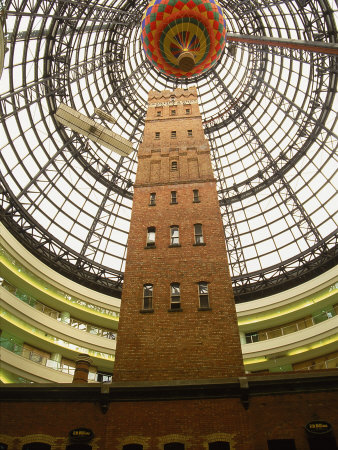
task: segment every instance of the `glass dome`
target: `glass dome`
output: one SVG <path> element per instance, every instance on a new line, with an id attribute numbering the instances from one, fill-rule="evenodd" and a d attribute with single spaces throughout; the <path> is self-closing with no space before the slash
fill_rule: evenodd
<path id="1" fill-rule="evenodd" d="M 2 222 L 32 253 L 63 274 L 92 288 L 117 295 L 122 287 L 137 160 L 137 147 L 142 138 L 149 89 L 163 90 L 194 85 L 197 89 L 205 132 L 210 144 L 236 301 L 246 301 L 286 289 L 325 271 L 335 263 L 337 227 L 337 110 L 337 36 L 337 12 L 334 0 L 268 0 L 220 1 L 228 28 L 228 40 L 222 56 L 214 67 L 202 75 L 189 78 L 176 79 L 159 72 L 146 59 L 140 39 L 140 21 L 148 3 L 141 0 L 95 0 L 89 1 L 57 0 L 13 0 L 2 6 L 4 67 L 1 79 L 0 201 Z M 132 142 L 135 150 L 128 156 L 123 157 L 91 141 L 57 122 L 54 114 L 61 102 L 98 121 Z M 95 117 L 94 108 L 104 110 L 116 119 L 114 126 Z"/>

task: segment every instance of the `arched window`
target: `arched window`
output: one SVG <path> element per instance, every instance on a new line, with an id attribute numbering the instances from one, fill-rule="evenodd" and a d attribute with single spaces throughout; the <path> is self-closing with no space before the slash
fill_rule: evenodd
<path id="1" fill-rule="evenodd" d="M 230 445 L 228 442 L 222 441 L 214 441 L 216 442 L 209 443 L 209 450 L 230 450 Z"/>
<path id="2" fill-rule="evenodd" d="M 180 301 L 180 284 L 178 283 L 171 283 L 170 287 L 171 289 L 171 304 L 170 306 L 171 310 L 180 309 L 181 305 Z"/>
<path id="3" fill-rule="evenodd" d="M 156 229 L 155 227 L 148 227 L 147 232 L 147 241 L 146 243 L 147 247 L 155 247 L 155 243 Z"/>
<path id="4" fill-rule="evenodd" d="M 185 447 L 183 443 L 174 442 L 172 443 L 168 443 L 164 445 L 164 450 L 184 450 Z"/>
<path id="5" fill-rule="evenodd" d="M 31 442 L 33 443 L 28 443 L 22 446 L 22 450 L 49 450 L 51 449 L 51 445 L 45 443 L 37 442 Z"/>
<path id="6" fill-rule="evenodd" d="M 151 284 L 145 284 L 143 287 L 143 308 L 144 310 L 148 310 L 152 309 L 153 305 L 152 307 L 153 301 L 152 303 L 153 297 L 153 285 Z"/>
<path id="7" fill-rule="evenodd" d="M 208 283 L 206 282 L 200 282 L 198 283 L 199 299 L 199 304 L 200 308 L 209 308 L 209 302 Z"/>
<path id="8" fill-rule="evenodd" d="M 139 444 L 128 444 L 123 446 L 123 450 L 143 450 L 143 445 Z"/>

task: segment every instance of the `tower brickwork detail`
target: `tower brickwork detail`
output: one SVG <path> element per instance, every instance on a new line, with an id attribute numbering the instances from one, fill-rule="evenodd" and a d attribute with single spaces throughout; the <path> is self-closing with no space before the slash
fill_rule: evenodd
<path id="1" fill-rule="evenodd" d="M 128 245 L 128 251 L 123 289 L 114 374 L 114 381 L 202 379 L 243 376 L 243 363 L 231 282 L 227 261 L 223 227 L 210 157 L 209 145 L 204 135 L 195 88 L 158 92 L 150 91 L 149 102 L 143 141 L 138 150 L 139 164 L 135 185 L 133 206 Z"/>

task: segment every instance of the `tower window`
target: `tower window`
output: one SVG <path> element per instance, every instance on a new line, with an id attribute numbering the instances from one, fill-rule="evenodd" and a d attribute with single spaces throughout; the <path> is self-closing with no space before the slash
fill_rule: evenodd
<path id="1" fill-rule="evenodd" d="M 192 130 L 187 130 L 187 133 L 188 137 L 192 137 L 193 135 L 193 134 Z"/>
<path id="2" fill-rule="evenodd" d="M 151 284 L 145 284 L 143 287 L 143 308 L 144 310 L 148 310 L 152 309 L 153 301 L 153 285 Z"/>
<path id="3" fill-rule="evenodd" d="M 200 282 L 198 283 L 199 297 L 199 302 L 200 308 L 209 308 L 209 300 L 208 287 L 208 283 L 206 282 Z"/>
<path id="4" fill-rule="evenodd" d="M 171 204 L 177 204 L 177 192 L 175 191 L 171 191 Z"/>
<path id="5" fill-rule="evenodd" d="M 203 232 L 202 228 L 202 224 L 195 224 L 194 227 L 194 232 L 195 244 L 198 245 L 204 244 Z"/>
<path id="6" fill-rule="evenodd" d="M 150 193 L 150 203 L 148 203 L 152 206 L 156 205 L 156 193 Z"/>
<path id="7" fill-rule="evenodd" d="M 171 283 L 170 287 L 171 291 L 171 304 L 170 306 L 172 310 L 176 309 L 180 309 L 181 305 L 180 300 L 180 284 L 178 283 Z"/>
<path id="8" fill-rule="evenodd" d="M 147 247 L 155 247 L 155 242 L 156 228 L 154 227 L 148 227 L 147 232 L 147 241 L 146 243 Z"/>
<path id="9" fill-rule="evenodd" d="M 179 245 L 179 226 L 175 225 L 174 225 L 170 227 L 170 244 L 171 246 L 175 246 Z"/>
<path id="10" fill-rule="evenodd" d="M 171 138 L 174 139 L 176 138 L 176 131 L 171 131 Z"/>
<path id="11" fill-rule="evenodd" d="M 155 139 L 160 139 L 160 132 L 155 132 Z"/>
<path id="12" fill-rule="evenodd" d="M 194 190 L 193 191 L 193 202 L 200 202 L 199 195 L 199 191 L 200 190 L 196 189 Z"/>
<path id="13" fill-rule="evenodd" d="M 190 108 L 186 108 L 185 113 L 186 115 L 190 115 L 191 113 L 191 109 Z"/>
<path id="14" fill-rule="evenodd" d="M 172 161 L 171 164 L 171 170 L 173 171 L 177 171 L 178 169 L 178 162 L 176 161 Z"/>
<path id="15" fill-rule="evenodd" d="M 174 109 L 173 108 L 170 112 L 171 116 L 175 116 L 176 114 L 176 110 Z"/>
<path id="16" fill-rule="evenodd" d="M 156 113 L 157 117 L 163 116 L 162 115 L 162 111 L 161 110 L 157 110 Z"/>

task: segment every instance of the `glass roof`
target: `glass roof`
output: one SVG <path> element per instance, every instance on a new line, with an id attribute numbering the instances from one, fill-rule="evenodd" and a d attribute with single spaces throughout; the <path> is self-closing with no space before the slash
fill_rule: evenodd
<path id="1" fill-rule="evenodd" d="M 142 138 L 148 91 L 196 85 L 206 135 L 210 145 L 228 251 L 228 257 L 237 301 L 245 301 L 285 289 L 320 273 L 334 264 L 337 230 L 337 86 L 338 70 L 337 59 L 331 54 L 298 49 L 297 41 L 331 44 L 337 42 L 337 9 L 334 1 L 301 0 L 293 1 L 266 0 L 220 1 L 228 25 L 229 39 L 220 61 L 205 74 L 187 79 L 175 79 L 161 74 L 146 60 L 140 41 L 140 21 L 147 4 L 141 0 L 118 1 L 15 0 L 2 7 L 8 14 L 4 26 L 6 53 L 1 82 L 0 112 L 1 116 L 0 164 L 1 174 L 0 200 L 2 221 L 18 239 L 43 261 L 75 280 L 105 292 L 120 290 L 123 280 L 137 159 L 137 147 Z M 122 157 L 61 125 L 55 119 L 54 114 L 61 101 L 133 142 L 134 150 L 129 157 Z M 295 46 L 273 46 L 232 39 L 246 36 L 271 37 Z M 113 126 L 94 115 L 94 107 L 110 113 L 117 120 Z"/>

